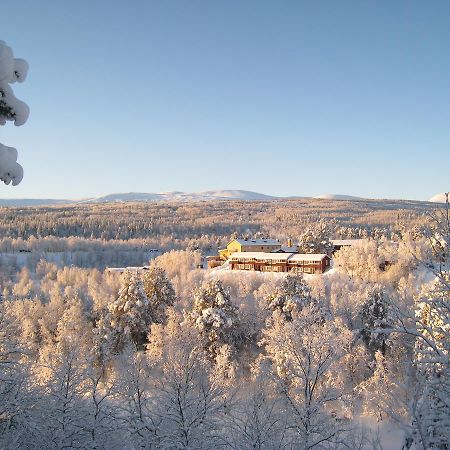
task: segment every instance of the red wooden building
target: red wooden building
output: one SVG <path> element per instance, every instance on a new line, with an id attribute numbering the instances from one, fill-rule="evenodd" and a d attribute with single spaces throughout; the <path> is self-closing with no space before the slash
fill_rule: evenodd
<path id="1" fill-rule="evenodd" d="M 232 270 L 249 270 L 265 272 L 289 272 L 294 270 L 299 272 L 315 274 L 320 274 L 325 272 L 330 265 L 330 257 L 325 254 L 309 254 L 287 253 L 242 252 L 236 252 L 231 255 L 229 260 Z"/>

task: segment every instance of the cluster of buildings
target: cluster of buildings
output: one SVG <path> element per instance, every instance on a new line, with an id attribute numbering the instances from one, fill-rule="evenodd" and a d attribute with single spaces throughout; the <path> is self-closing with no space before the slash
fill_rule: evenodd
<path id="1" fill-rule="evenodd" d="M 217 267 L 228 261 L 232 270 L 248 270 L 264 272 L 289 272 L 293 271 L 314 274 L 322 274 L 329 268 L 331 259 L 329 255 L 325 254 L 307 254 L 299 253 L 298 245 L 293 245 L 291 240 L 288 240 L 287 245 L 282 245 L 279 240 L 271 239 L 234 239 L 227 244 L 226 248 L 219 250 L 218 256 L 211 256 L 207 258 L 209 268 Z M 333 240 L 334 250 L 338 250 L 345 246 L 350 246 L 354 244 L 356 240 Z"/>

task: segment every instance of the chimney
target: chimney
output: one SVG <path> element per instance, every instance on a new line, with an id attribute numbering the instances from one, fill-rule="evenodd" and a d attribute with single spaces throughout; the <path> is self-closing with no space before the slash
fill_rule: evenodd
<path id="1" fill-rule="evenodd" d="M 292 247 L 292 240 L 290 237 L 287 242 L 287 246 L 290 247 Z"/>

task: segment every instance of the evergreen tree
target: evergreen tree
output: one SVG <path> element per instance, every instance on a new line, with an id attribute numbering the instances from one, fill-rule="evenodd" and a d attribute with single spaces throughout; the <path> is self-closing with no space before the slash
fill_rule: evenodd
<path id="1" fill-rule="evenodd" d="M 117 299 L 108 305 L 99 320 L 97 326 L 97 331 L 100 341 L 100 349 L 104 357 L 111 353 L 116 354 L 121 352 L 128 344 L 132 343 L 141 349 L 145 343 L 152 320 L 152 314 L 150 302 L 145 292 L 143 283 L 141 278 L 136 274 L 127 271 L 123 273 L 122 286 L 119 291 Z"/>
<path id="2" fill-rule="evenodd" d="M 206 282 L 194 292 L 194 303 L 193 310 L 187 314 L 187 320 L 195 326 L 204 340 L 204 344 L 211 356 L 216 357 L 219 353 L 219 348 L 226 344 L 230 345 L 232 349 L 237 345 L 238 317 L 238 310 L 231 300 L 230 295 L 219 280 L 212 280 Z"/>
<path id="3" fill-rule="evenodd" d="M 363 304 L 360 311 L 361 326 L 360 333 L 363 341 L 369 350 L 374 354 L 378 351 L 385 355 L 387 348 L 386 342 L 389 334 L 382 330 L 392 328 L 393 322 L 390 305 L 390 301 L 384 292 L 380 287 L 374 287 L 369 293 L 366 300 Z"/>
<path id="4" fill-rule="evenodd" d="M 267 303 L 267 308 L 273 312 L 278 311 L 284 316 L 286 320 L 292 320 L 292 315 L 294 310 L 299 311 L 305 306 L 310 304 L 313 300 L 310 287 L 308 285 L 304 280 L 302 274 L 288 274 L 283 280 L 280 287 L 268 296 Z"/>
<path id="5" fill-rule="evenodd" d="M 144 272 L 142 278 L 144 290 L 148 299 L 153 323 L 163 323 L 166 318 L 166 308 L 173 305 L 175 300 L 175 291 L 171 282 L 170 282 L 164 269 L 157 267 L 151 267 L 150 269 Z"/>

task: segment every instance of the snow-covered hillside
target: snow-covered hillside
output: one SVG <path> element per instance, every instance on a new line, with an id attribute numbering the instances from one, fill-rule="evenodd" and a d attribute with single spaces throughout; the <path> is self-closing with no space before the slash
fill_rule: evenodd
<path id="1" fill-rule="evenodd" d="M 34 206 L 32 207 L 43 206 L 57 205 L 77 203 L 77 202 L 72 200 L 56 199 L 43 199 L 11 198 L 7 198 L 5 199 L 0 199 L 0 207 L 21 207 Z"/>
<path id="2" fill-rule="evenodd" d="M 430 202 L 437 203 L 444 203 L 446 202 L 446 198 L 445 193 L 439 193 L 429 199 Z"/>
<path id="3" fill-rule="evenodd" d="M 154 193 L 124 193 L 112 194 L 87 200 L 85 201 L 91 203 L 118 202 L 141 201 L 189 201 L 212 200 L 242 200 L 246 201 L 255 200 L 271 200 L 276 197 L 250 191 L 240 190 L 210 190 L 212 191 L 196 192 L 192 193 L 177 191 Z"/>
<path id="4" fill-rule="evenodd" d="M 9 206 L 13 207 L 28 206 L 43 206 L 63 204 L 98 203 L 129 202 L 177 201 L 186 201 L 184 202 L 197 201 L 226 200 L 235 200 L 250 201 L 254 200 L 267 201 L 276 199 L 276 197 L 255 192 L 242 190 L 212 190 L 208 191 L 191 193 L 179 191 L 175 191 L 156 193 L 135 193 L 137 192 L 109 194 L 104 196 L 82 199 L 83 200 L 63 199 L 13 199 L 0 199 L 0 206 Z"/>
<path id="5" fill-rule="evenodd" d="M 363 198 L 354 196 L 337 194 L 323 194 L 318 196 L 312 197 L 315 199 L 319 199 L 338 200 L 363 200 Z"/>
<path id="6" fill-rule="evenodd" d="M 174 191 L 155 193 L 144 193 L 134 192 L 110 194 L 103 196 L 80 199 L 38 199 L 16 198 L 0 198 L 0 207 L 45 206 L 69 204 L 105 203 L 150 202 L 165 201 L 169 202 L 173 201 L 186 202 L 231 200 L 250 201 L 266 201 L 287 199 L 306 199 L 311 198 L 316 199 L 350 201 L 362 201 L 368 199 L 356 196 L 337 194 L 324 194 L 313 197 L 299 196 L 278 197 L 251 191 L 241 190 L 210 190 L 201 192 L 192 192 Z M 429 202 L 445 202 L 445 194 L 443 193 L 430 198 Z M 380 202 L 388 201 L 380 199 Z"/>

